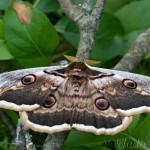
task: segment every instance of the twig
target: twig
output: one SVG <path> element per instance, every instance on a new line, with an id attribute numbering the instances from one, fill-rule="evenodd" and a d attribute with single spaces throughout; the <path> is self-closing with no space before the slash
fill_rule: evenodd
<path id="1" fill-rule="evenodd" d="M 99 24 L 99 19 L 101 15 L 104 5 L 105 0 L 97 0 L 97 1 L 93 10 L 91 14 L 88 13 L 86 9 L 85 9 L 81 6 L 75 4 L 74 0 L 58 0 L 60 4 L 62 9 L 69 18 L 76 23 L 79 29 L 80 33 L 80 39 L 78 49 L 76 56 L 76 58 L 80 61 L 84 61 L 82 60 L 88 59 L 92 49 L 94 43 L 95 35 L 97 30 L 98 22 Z"/>
<path id="2" fill-rule="evenodd" d="M 17 128 L 17 133 L 16 137 L 15 142 L 14 144 L 19 147 L 20 150 L 36 150 L 36 149 L 32 141 L 32 135 L 29 134 L 29 129 L 24 126 L 21 122 L 19 118 Z"/>
<path id="3" fill-rule="evenodd" d="M 27 129 L 25 135 L 26 142 L 26 146 L 27 150 L 36 150 L 35 146 L 32 141 L 32 135 L 30 134 L 29 133 Z"/>
<path id="4" fill-rule="evenodd" d="M 42 150 L 49 150 L 47 149 L 52 150 L 62 150 L 63 145 L 67 138 L 69 133 L 69 131 L 64 131 L 66 132 L 62 132 L 49 135 L 51 134 L 49 134 L 46 139 Z"/>
<path id="5" fill-rule="evenodd" d="M 19 149 L 22 150 L 20 149 L 26 150 L 26 146 L 25 137 L 23 131 L 24 133 L 23 127 L 20 121 L 20 119 L 18 119 L 18 123 L 16 133 L 16 138 L 14 143 L 12 144 L 16 144 L 14 145 L 18 146 Z"/>
<path id="6" fill-rule="evenodd" d="M 4 113 L 2 109 L 0 109 L 0 115 L 5 124 L 7 125 L 9 129 L 11 134 L 13 137 L 13 138 L 17 138 L 15 140 L 15 142 L 11 143 L 17 146 L 20 150 L 27 150 L 25 144 L 26 146 L 25 142 L 26 144 L 25 140 L 25 137 L 23 133 L 24 130 L 22 128 L 23 125 L 21 123 L 19 119 L 18 122 L 17 129 L 16 131 L 12 124 L 10 120 L 6 114 Z"/>
<path id="7" fill-rule="evenodd" d="M 90 54 L 93 47 L 95 37 L 99 21 L 104 5 L 104 0 L 97 0 L 97 2 L 91 14 L 92 15 L 86 14 L 81 17 L 83 18 L 80 18 L 77 22 L 78 28 L 79 26 L 80 35 L 80 39 L 78 49 L 76 56 L 77 57 L 79 61 L 81 61 L 85 59 L 88 59 Z"/>
<path id="8" fill-rule="evenodd" d="M 91 8 L 90 6 L 91 0 L 85 0 L 83 4 L 82 3 L 82 8 L 86 10 L 88 12 L 90 12 Z"/>
<path id="9" fill-rule="evenodd" d="M 140 34 L 139 35 L 136 41 L 132 47 L 130 48 L 128 52 L 121 60 L 114 68 L 114 69 L 119 70 L 130 71 L 137 66 L 140 62 L 145 56 L 149 51 L 150 53 L 150 29 L 148 30 L 147 31 Z"/>

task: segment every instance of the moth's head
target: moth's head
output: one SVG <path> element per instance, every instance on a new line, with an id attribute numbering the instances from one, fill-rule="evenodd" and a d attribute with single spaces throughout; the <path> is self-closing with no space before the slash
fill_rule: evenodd
<path id="1" fill-rule="evenodd" d="M 90 73 L 90 69 L 88 68 L 84 62 L 74 62 L 72 63 L 66 67 L 66 73 L 70 76 L 76 76 L 85 77 Z"/>
<path id="2" fill-rule="evenodd" d="M 101 61 L 87 60 L 83 60 L 81 61 L 77 59 L 78 58 L 72 56 L 64 55 L 68 60 L 72 62 L 71 64 L 67 66 L 65 70 L 66 70 L 66 73 L 70 76 L 78 76 L 82 77 L 93 76 L 93 72 L 90 70 L 88 65 L 93 65 L 101 63 L 99 62 Z"/>

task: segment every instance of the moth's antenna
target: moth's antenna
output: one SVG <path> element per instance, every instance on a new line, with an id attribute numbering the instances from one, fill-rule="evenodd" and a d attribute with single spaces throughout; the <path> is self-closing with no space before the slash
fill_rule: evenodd
<path id="1" fill-rule="evenodd" d="M 72 56 L 65 55 L 63 56 L 69 60 L 69 61 L 74 62 L 78 62 L 78 59 Z"/>
<path id="2" fill-rule="evenodd" d="M 100 61 L 90 60 L 84 60 L 83 62 L 86 64 L 91 65 L 95 65 L 100 63 Z M 78 59 L 77 58 L 72 56 L 65 55 L 63 56 L 69 60 L 69 61 L 74 62 L 78 62 Z"/>
<path id="3" fill-rule="evenodd" d="M 100 61 L 90 60 L 84 60 L 84 64 L 85 63 L 89 65 L 95 65 L 101 63 Z"/>

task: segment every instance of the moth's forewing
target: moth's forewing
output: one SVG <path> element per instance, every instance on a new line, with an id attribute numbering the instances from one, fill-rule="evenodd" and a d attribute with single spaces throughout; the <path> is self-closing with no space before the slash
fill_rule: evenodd
<path id="1" fill-rule="evenodd" d="M 19 70 L 0 74 L 0 107 L 17 111 L 30 111 L 40 107 L 39 106 L 43 104 L 43 102 L 54 89 L 63 81 L 62 78 L 58 77 L 57 78 L 53 75 L 49 75 L 43 71 L 47 69 L 50 70 L 54 70 L 62 67 L 42 67 L 40 68 L 35 68 Z"/>

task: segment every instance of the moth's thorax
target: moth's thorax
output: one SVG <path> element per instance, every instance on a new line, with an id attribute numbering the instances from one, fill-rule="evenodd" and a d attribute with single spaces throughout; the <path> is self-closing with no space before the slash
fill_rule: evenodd
<path id="1" fill-rule="evenodd" d="M 66 68 L 66 72 L 68 73 L 67 85 L 70 85 L 70 88 L 72 89 L 68 89 L 69 91 L 68 90 L 68 94 L 70 90 L 73 92 L 71 92 L 73 97 L 73 95 L 81 95 L 83 93 L 87 93 L 87 89 L 85 88 L 88 83 L 88 74 L 90 73 L 90 69 L 82 62 L 75 62 L 71 64 Z"/>
<path id="2" fill-rule="evenodd" d="M 78 76 L 78 80 L 79 79 L 83 77 L 87 77 L 88 75 L 80 69 L 76 69 L 76 68 L 72 70 L 70 70 L 69 74 L 68 72 L 68 77 L 73 77 L 77 78 Z"/>
<path id="3" fill-rule="evenodd" d="M 70 76 L 67 81 L 67 84 L 69 84 L 71 89 L 69 89 L 68 90 L 68 94 L 70 90 L 72 90 L 72 96 L 75 95 L 81 95 L 83 93 L 87 94 L 86 93 L 86 88 L 85 88 L 88 83 L 88 82 L 87 78 L 79 76 L 77 76 L 73 75 L 75 76 Z"/>

